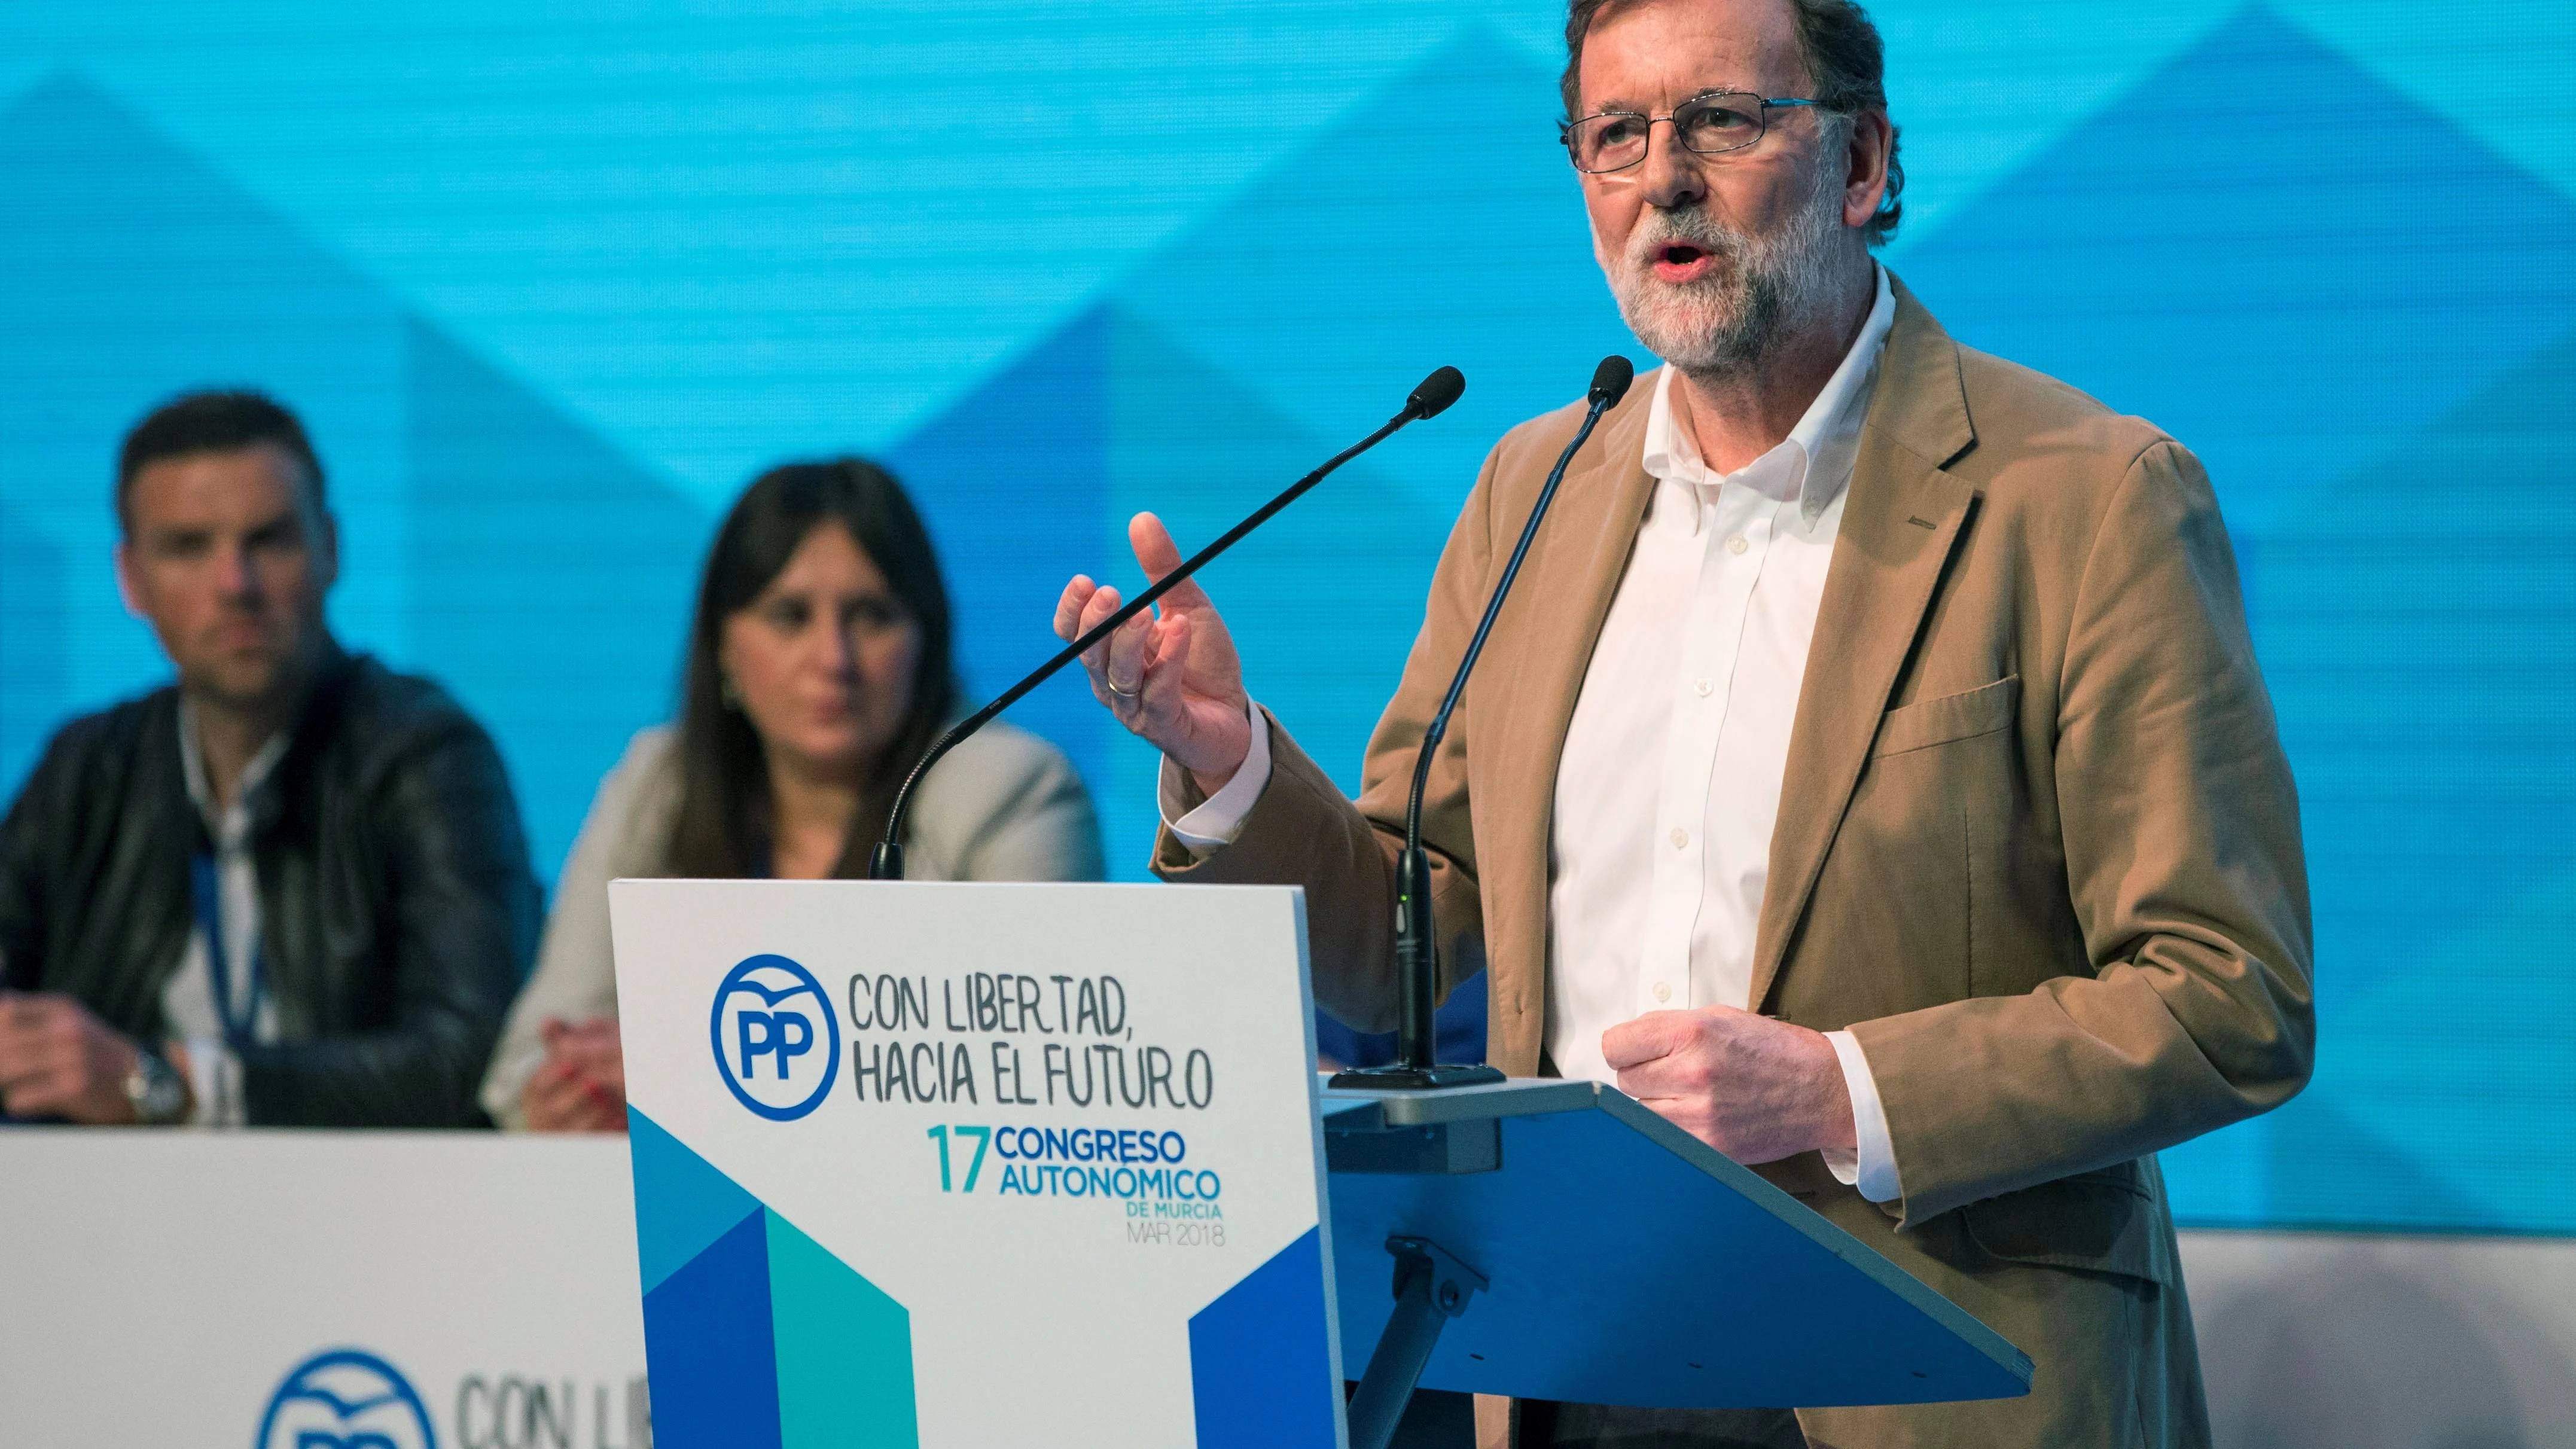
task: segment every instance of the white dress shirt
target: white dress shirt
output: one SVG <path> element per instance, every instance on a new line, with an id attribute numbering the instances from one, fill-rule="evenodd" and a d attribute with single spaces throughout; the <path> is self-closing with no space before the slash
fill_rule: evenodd
<path id="1" fill-rule="evenodd" d="M 182 701 L 177 729 L 188 793 L 204 819 L 214 849 L 218 903 L 233 1017 L 249 1016 L 255 1041 L 274 1042 L 279 1034 L 273 1000 L 255 979 L 252 963 L 261 947 L 261 903 L 251 834 L 251 797 L 262 788 L 287 748 L 289 737 L 284 731 L 271 738 L 245 767 L 228 804 L 218 810 L 204 766 L 194 712 Z M 179 969 L 165 985 L 161 1004 L 168 1032 L 186 1042 L 195 1100 L 189 1121 L 194 1125 L 237 1126 L 244 1122 L 241 1068 L 225 1039 L 224 1012 L 217 1010 L 207 937 L 202 924 L 193 925 Z"/>
<path id="2" fill-rule="evenodd" d="M 1602 1033 L 1649 1011 L 1721 1004 L 1749 1009 L 1756 932 L 1801 682 L 1858 445 L 1895 304 L 1882 268 L 1872 309 L 1851 349 L 1785 441 L 1733 473 L 1711 473 L 1675 409 L 1673 368 L 1658 374 L 1645 436 L 1643 468 L 1657 480 L 1646 516 L 1587 668 L 1556 777 L 1550 856 L 1546 1050 L 1560 1073 L 1616 1085 L 1601 1048 Z M 1853 1102 L 1858 1151 L 1824 1153 L 1837 1177 L 1878 1202 L 1900 1196 L 1883 1108 L 1861 1048 L 1848 1032 L 1829 1033 Z M 1176 820 L 1177 773 L 1164 769 L 1164 816 L 1176 839 L 1203 856 L 1236 836 L 1271 772 L 1265 728 L 1255 711 L 1252 752 L 1227 788 Z"/>

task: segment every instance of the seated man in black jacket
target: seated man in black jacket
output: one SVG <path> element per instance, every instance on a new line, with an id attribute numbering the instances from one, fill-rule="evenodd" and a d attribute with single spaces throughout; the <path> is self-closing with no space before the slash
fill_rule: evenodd
<path id="1" fill-rule="evenodd" d="M 329 634 L 322 605 L 339 566 L 321 468 L 296 418 L 258 394 L 211 393 L 183 397 L 148 416 L 124 442 L 117 485 L 119 581 L 130 609 L 150 623 L 177 669 L 177 682 L 63 728 L 0 825 L 0 1112 L 11 1118 L 100 1123 L 404 1126 L 478 1125 L 475 1091 L 535 940 L 543 908 L 503 766 L 489 737 L 438 686 L 343 652 Z"/>

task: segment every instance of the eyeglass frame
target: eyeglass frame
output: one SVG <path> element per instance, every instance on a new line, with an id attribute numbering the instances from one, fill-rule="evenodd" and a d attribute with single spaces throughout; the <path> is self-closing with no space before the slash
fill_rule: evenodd
<path id="1" fill-rule="evenodd" d="M 1569 161 L 1581 175 L 1612 175 L 1641 165 L 1652 151 L 1651 130 L 1656 123 L 1675 123 L 1681 111 L 1702 101 L 1722 96 L 1746 96 L 1755 100 L 1759 108 L 1756 115 L 1761 130 L 1749 141 L 1710 152 L 1692 148 L 1685 138 L 1682 145 L 1694 155 L 1723 155 L 1757 146 L 1768 134 L 1768 111 L 1773 108 L 1813 108 L 1829 110 L 1816 98 L 1768 98 L 1756 92 L 1723 87 L 1700 91 L 1684 99 L 1673 110 L 1661 116 L 1630 110 L 1603 110 L 1559 124 L 1559 144 L 1567 150 Z M 1646 122 L 1647 143 L 1635 160 L 1613 167 L 1590 170 L 1583 168 L 1573 149 L 1572 138 L 1576 128 L 1588 122 L 1610 116 L 1632 117 Z"/>

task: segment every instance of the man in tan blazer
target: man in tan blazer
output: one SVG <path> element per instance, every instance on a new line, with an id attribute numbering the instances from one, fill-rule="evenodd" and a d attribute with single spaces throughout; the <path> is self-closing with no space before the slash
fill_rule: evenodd
<path id="1" fill-rule="evenodd" d="M 1513 1416 L 1523 1445 L 2205 1445 L 2207 1412 L 2156 1151 L 2286 1101 L 2311 1070 L 2310 929 L 2294 790 L 2246 630 L 2234 561 L 2203 469 L 2173 440 L 2054 381 L 1958 345 L 1867 249 L 1896 223 L 1895 133 L 1885 114 L 1877 33 L 1849 0 L 1577 0 L 1569 19 L 1568 134 L 1602 263 L 1632 329 L 1671 366 L 1642 379 L 1579 452 L 1430 774 L 1426 821 L 1445 985 L 1488 971 L 1494 1061 L 1516 1076 L 1559 1070 L 1611 1082 L 1772 1180 L 2012 1339 L 2038 1366 L 2028 1398 L 1950 1405 L 1694 1414 L 1532 1404 Z M 1170 880 L 1303 884 L 1320 1001 L 1362 1030 L 1393 1025 L 1392 866 L 1415 749 L 1548 469 L 1577 429 L 1579 404 L 1518 426 L 1495 447 L 1450 537 L 1402 683 L 1373 738 L 1356 805 L 1248 697 L 1224 622 L 1194 584 L 1092 653 L 1094 692 L 1168 759 L 1156 870 Z M 1073 580 L 1057 612 L 1066 638 L 1117 607 L 1117 591 Z M 1178 564 L 1169 536 L 1147 515 L 1131 531 L 1149 575 Z"/>

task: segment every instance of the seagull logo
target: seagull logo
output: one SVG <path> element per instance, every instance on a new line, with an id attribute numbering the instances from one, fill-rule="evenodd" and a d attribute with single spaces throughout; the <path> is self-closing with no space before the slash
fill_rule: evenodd
<path id="1" fill-rule="evenodd" d="M 336 1349 L 314 1355 L 296 1367 L 273 1394 L 261 1423 L 255 1449 L 437 1449 L 437 1437 L 425 1405 L 403 1375 L 384 1359 L 357 1349 Z"/>
<path id="2" fill-rule="evenodd" d="M 812 973 L 784 955 L 764 954 L 744 959 L 726 975 L 716 994 L 710 1021 L 711 1047 L 719 1073 L 737 1100 L 757 1115 L 780 1122 L 810 1114 L 822 1101 L 836 1078 L 841 1052 L 840 1028 L 833 1005 Z"/>

